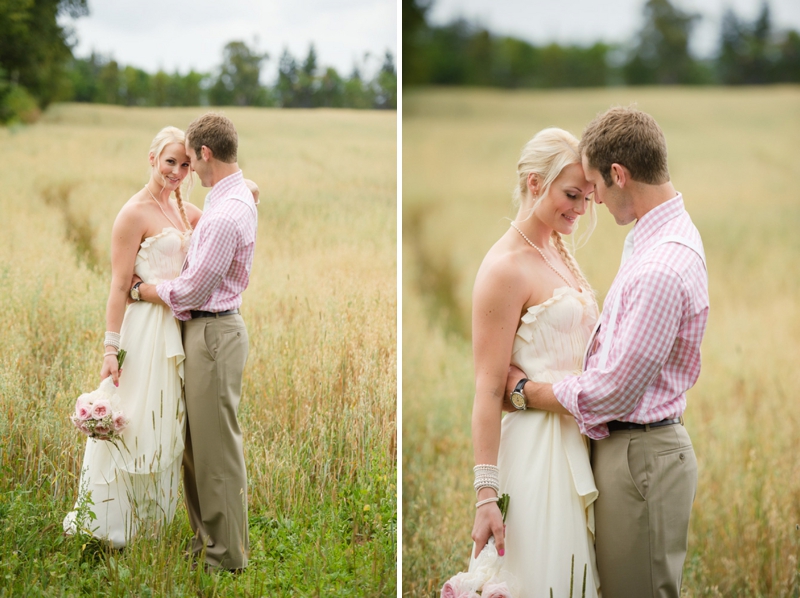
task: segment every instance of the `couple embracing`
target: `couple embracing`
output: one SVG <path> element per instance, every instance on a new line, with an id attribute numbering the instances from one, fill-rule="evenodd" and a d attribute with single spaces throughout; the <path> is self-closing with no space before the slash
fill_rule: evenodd
<path id="1" fill-rule="evenodd" d="M 257 218 L 254 183 L 245 180 L 237 163 L 238 135 L 232 122 L 221 114 L 208 113 L 193 121 L 185 132 L 172 126 L 162 129 L 153 140 L 149 154 L 151 174 L 146 186 L 127 201 L 114 222 L 111 246 L 112 279 L 106 313 L 105 351 L 100 379 L 112 378 L 128 423 L 118 443 L 87 439 L 76 507 L 64 520 L 65 533 L 90 533 L 117 548 L 125 547 L 137 534 L 157 532 L 173 519 L 177 504 L 182 464 L 185 496 L 193 538 L 191 550 L 194 559 L 204 558 L 206 567 L 235 571 L 245 568 L 248 560 L 247 481 L 241 435 L 237 417 L 248 345 L 247 329 L 239 313 L 242 293 L 248 285 L 255 245 Z M 204 187 L 212 187 L 203 210 L 183 201 L 182 184 L 194 170 Z M 123 371 L 118 368 L 117 353 L 123 348 L 127 353 Z"/>
<path id="2" fill-rule="evenodd" d="M 525 598 L 569 595 L 572 558 L 577 589 L 586 570 L 586 596 L 613 598 L 679 597 L 689 522 L 697 481 L 697 465 L 690 438 L 683 425 L 687 390 L 695 384 L 700 372 L 700 346 L 709 313 L 707 274 L 701 239 L 668 175 L 665 135 L 651 116 L 632 108 L 612 108 L 589 123 L 580 142 L 562 129 L 544 129 L 524 147 L 518 166 L 518 217 L 483 260 L 474 285 L 473 339 L 476 385 L 472 422 L 477 500 L 473 533 L 475 558 L 491 538 Z M 593 291 L 561 237 L 572 233 L 580 216 L 594 220 L 593 203 L 604 204 L 620 226 L 636 221 L 625 243 L 622 263 L 599 316 Z M 511 497 L 505 524 L 497 500 L 502 493 Z"/>

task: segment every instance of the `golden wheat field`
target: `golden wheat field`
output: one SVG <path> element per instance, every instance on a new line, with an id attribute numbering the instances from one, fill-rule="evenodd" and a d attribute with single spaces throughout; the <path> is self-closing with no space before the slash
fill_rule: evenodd
<path id="1" fill-rule="evenodd" d="M 764 88 L 625 88 L 572 91 L 482 91 L 428 90 L 405 93 L 403 119 L 403 530 L 403 596 L 435 596 L 446 578 L 467 568 L 474 508 L 470 423 L 473 389 L 470 331 L 471 288 L 481 259 L 515 215 L 510 200 L 520 148 L 541 128 L 558 125 L 579 136 L 586 123 L 612 105 L 633 103 L 656 118 L 667 136 L 671 177 L 703 237 L 708 260 L 711 309 L 703 350 L 701 379 L 689 393 L 686 422 L 699 462 L 699 486 L 693 509 L 682 593 L 686 596 L 797 597 L 800 593 L 800 381 L 800 167 L 796 150 L 800 132 L 800 87 Z M 576 256 L 602 300 L 615 274 L 626 228 L 618 227 L 602 205 L 596 232 Z"/>
<path id="2" fill-rule="evenodd" d="M 396 201 L 396 112 L 226 109 L 240 133 L 239 165 L 261 188 L 255 265 L 241 311 L 249 330 L 250 346 L 240 413 L 249 477 L 251 565 L 239 578 L 194 574 L 181 556 L 190 532 L 182 504 L 166 539 L 143 539 L 116 556 L 62 539 L 60 522 L 75 500 L 84 441 L 67 419 L 77 396 L 98 384 L 109 280 L 109 249 L 111 225 L 122 204 L 149 179 L 147 151 L 156 131 L 169 124 L 183 128 L 205 109 L 136 109 L 82 105 L 55 105 L 37 125 L 0 131 L 0 207 L 2 215 L 0 242 L 0 312 L 3 316 L 0 362 L 0 595 L 17 595 L 34 586 L 38 595 L 227 595 L 370 596 L 396 593 L 397 206 Z M 190 199 L 201 207 L 206 191 L 197 183 Z"/>

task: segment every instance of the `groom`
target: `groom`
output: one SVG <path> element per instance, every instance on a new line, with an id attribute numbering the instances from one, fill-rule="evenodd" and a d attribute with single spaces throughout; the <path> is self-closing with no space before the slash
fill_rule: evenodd
<path id="1" fill-rule="evenodd" d="M 205 548 L 206 563 L 211 567 L 236 571 L 246 568 L 249 548 L 247 512 L 247 481 L 241 436 L 237 416 L 241 395 L 243 371 L 248 352 L 248 333 L 239 311 L 242 302 L 241 295 L 248 285 L 256 240 L 257 215 L 253 195 L 246 185 L 237 163 L 238 135 L 232 122 L 221 114 L 208 113 L 191 122 L 186 132 L 186 153 L 203 186 L 212 188 L 206 199 L 206 209 L 194 232 L 183 272 L 178 278 L 157 285 L 136 284 L 140 299 L 167 305 L 182 323 L 185 358 L 185 393 L 187 420 L 184 459 L 184 487 L 190 523 L 194 533 L 192 552 L 199 556 Z"/>
<path id="2" fill-rule="evenodd" d="M 506 394 L 521 393 L 526 402 L 520 406 L 573 415 L 583 433 L 591 439 L 592 464 L 599 496 L 595 504 L 597 562 L 603 595 L 608 598 L 678 597 L 687 548 L 689 519 L 697 483 L 697 465 L 690 438 L 683 424 L 687 390 L 694 385 L 700 373 L 700 346 L 706 326 L 709 306 L 707 276 L 701 238 L 684 207 L 683 199 L 669 180 L 665 137 L 653 117 L 632 108 L 612 108 L 589 123 L 579 144 L 586 178 L 595 185 L 595 202 L 604 204 L 620 226 L 636 222 L 624 245 L 623 262 L 607 296 L 600 320 L 587 349 L 583 373 L 552 385 L 527 381 L 520 369 L 511 368 Z"/>

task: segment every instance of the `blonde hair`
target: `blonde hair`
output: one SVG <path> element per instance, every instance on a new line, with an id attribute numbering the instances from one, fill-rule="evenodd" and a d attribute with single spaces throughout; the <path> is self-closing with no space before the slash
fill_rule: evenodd
<path id="1" fill-rule="evenodd" d="M 566 166 L 581 162 L 578 140 L 570 133 L 562 129 L 553 127 L 544 129 L 538 133 L 523 147 L 517 167 L 518 183 L 514 190 L 513 197 L 514 205 L 520 209 L 532 200 L 531 206 L 525 210 L 531 214 L 550 190 L 552 184 Z M 564 242 L 561 234 L 553 230 L 551 236 L 551 243 L 561 256 L 564 262 L 583 288 L 594 293 L 576 261 Z M 596 226 L 596 215 L 592 201 L 588 209 L 588 225 L 577 244 L 572 240 L 573 250 L 583 245 Z M 528 177 L 532 172 L 540 176 L 540 193 L 533 198 L 528 188 Z"/>
<path id="2" fill-rule="evenodd" d="M 152 168 L 156 168 L 160 160 L 161 154 L 166 146 L 174 143 L 178 143 L 183 146 L 185 143 L 185 133 L 176 127 L 172 126 L 167 126 L 160 130 L 151 143 L 150 150 L 154 157 L 155 163 Z M 188 230 L 192 228 L 184 208 L 181 187 L 185 183 L 187 197 L 191 191 L 192 183 L 192 176 L 191 171 L 184 180 L 184 182 L 176 188 L 174 192 L 182 221 Z"/>

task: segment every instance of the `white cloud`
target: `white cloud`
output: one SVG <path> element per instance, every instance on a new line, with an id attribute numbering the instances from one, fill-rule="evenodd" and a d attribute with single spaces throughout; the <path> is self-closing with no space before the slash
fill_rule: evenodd
<path id="1" fill-rule="evenodd" d="M 274 78 L 280 53 L 286 48 L 300 60 L 307 55 L 310 44 L 314 42 L 319 65 L 335 67 L 343 76 L 350 73 L 356 61 L 363 63 L 365 51 L 376 57 L 368 60 L 367 69 L 376 69 L 387 49 L 397 56 L 397 0 L 299 0 L 278 2 L 253 0 L 177 0 L 166 3 L 156 0 L 89 0 L 90 15 L 70 22 L 79 41 L 74 50 L 76 56 L 86 57 L 92 51 L 111 56 L 121 64 L 134 66 L 152 73 L 161 68 L 169 72 L 194 70 L 209 73 L 221 64 L 223 48 L 230 41 L 245 41 L 251 48 L 270 54 L 264 73 L 265 81 Z"/>

